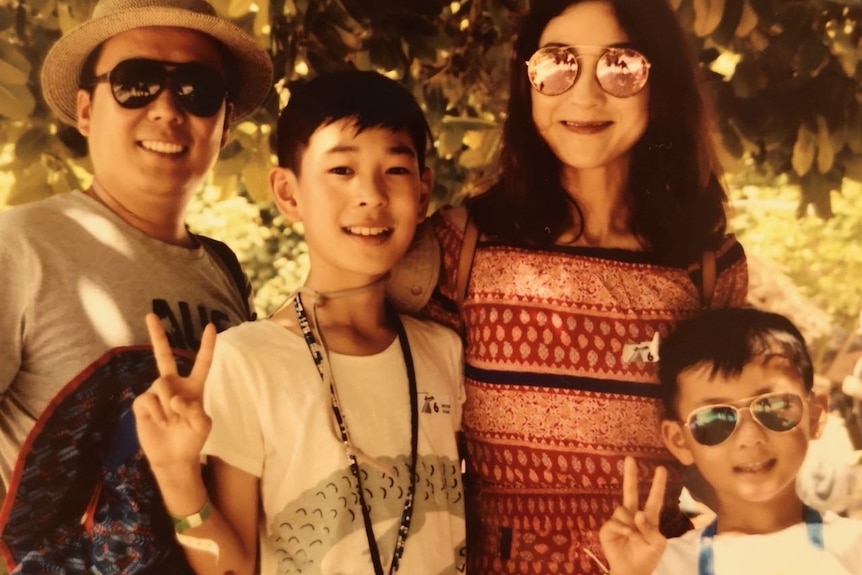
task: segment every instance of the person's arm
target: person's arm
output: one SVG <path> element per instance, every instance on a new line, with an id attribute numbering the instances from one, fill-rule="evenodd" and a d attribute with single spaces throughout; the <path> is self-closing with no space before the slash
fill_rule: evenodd
<path id="1" fill-rule="evenodd" d="M 642 511 L 639 504 L 637 462 L 631 457 L 625 457 L 622 491 L 622 505 L 618 506 L 611 517 L 600 529 L 599 538 L 605 555 L 609 563 L 609 575 L 651 575 L 658 564 L 667 545 L 667 540 L 659 530 L 659 521 L 661 509 L 663 504 L 667 473 L 663 467 L 656 468 L 651 488 Z"/>
<path id="2" fill-rule="evenodd" d="M 0 396 L 4 395 L 17 376 L 20 369 L 23 356 L 24 334 L 24 320 L 28 296 L 35 281 L 35 272 L 27 266 L 31 261 L 29 254 L 14 238 L 6 237 L 11 230 L 0 229 L 0 292 L 3 296 L 0 311 Z"/>
<path id="3" fill-rule="evenodd" d="M 138 397 L 133 404 L 139 440 L 160 489 L 167 511 L 177 523 L 178 539 L 183 546 L 190 563 L 198 574 L 232 573 L 236 575 L 253 574 L 256 561 L 256 542 L 259 501 L 259 478 L 214 459 L 213 464 L 214 481 L 213 493 L 208 493 L 201 473 L 200 454 L 211 428 L 211 420 L 204 411 L 202 402 L 203 388 L 212 360 L 216 337 L 214 326 L 210 325 L 205 329 L 199 350 L 190 374 L 185 378 L 178 374 L 174 358 L 160 321 L 155 315 L 149 314 L 146 319 L 160 376 L 147 392 Z"/>
<path id="4" fill-rule="evenodd" d="M 469 216 L 465 206 L 440 208 L 427 222 L 432 228 L 441 248 L 440 275 L 438 283 L 428 302 L 418 315 L 427 318 L 453 329 L 457 333 L 461 333 L 463 328 L 458 299 L 464 294 L 458 294 L 458 270 L 463 248 L 463 233 Z M 471 267 L 475 248 L 474 244 L 465 256 L 469 259 Z M 465 292 L 469 286 L 464 284 Z"/>
<path id="5" fill-rule="evenodd" d="M 259 479 L 214 457 L 209 463 L 213 476 L 212 493 L 208 494 L 202 478 L 199 464 L 153 469 L 168 512 L 173 517 L 184 517 L 199 513 L 208 503 L 210 513 L 199 526 L 183 529 L 178 538 L 193 569 L 199 574 L 253 574 L 257 556 L 257 539 L 259 499 Z"/>

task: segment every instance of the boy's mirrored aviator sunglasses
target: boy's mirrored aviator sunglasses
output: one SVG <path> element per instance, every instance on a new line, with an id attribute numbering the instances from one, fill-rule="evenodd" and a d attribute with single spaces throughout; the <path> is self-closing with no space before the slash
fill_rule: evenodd
<path id="1" fill-rule="evenodd" d="M 646 84 L 649 76 L 650 63 L 644 55 L 634 49 L 621 47 L 579 46 L 550 46 L 538 49 L 526 63 L 529 80 L 535 89 L 543 95 L 554 96 L 564 93 L 576 83 L 580 69 L 580 59 L 587 55 L 597 55 L 596 76 L 600 87 L 611 96 L 625 98 L 633 96 L 640 92 Z"/>
<path id="2" fill-rule="evenodd" d="M 742 407 L 726 404 L 709 405 L 696 409 L 690 413 L 686 420 L 686 424 L 697 442 L 706 446 L 715 446 L 730 438 L 738 426 L 743 411 L 748 410 L 755 421 L 763 427 L 773 432 L 784 432 L 793 429 L 801 422 L 804 412 L 804 398 L 796 393 L 770 393 L 755 397 Z"/>
<path id="3" fill-rule="evenodd" d="M 193 62 L 185 63 L 174 63 L 140 58 L 121 61 L 112 70 L 96 77 L 93 82 L 93 87 L 100 82 L 108 82 L 114 98 L 119 105 L 128 109 L 136 109 L 144 107 L 156 99 L 165 87 L 169 85 L 180 106 L 189 113 L 195 116 L 206 118 L 216 114 L 227 96 L 226 82 L 220 73 L 205 65 Z"/>

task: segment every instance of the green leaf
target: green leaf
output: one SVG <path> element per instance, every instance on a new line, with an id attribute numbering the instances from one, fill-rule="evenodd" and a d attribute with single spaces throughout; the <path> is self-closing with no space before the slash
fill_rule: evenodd
<path id="1" fill-rule="evenodd" d="M 745 150 L 744 149 L 742 141 L 737 131 L 728 124 L 726 128 L 721 130 L 721 143 L 725 151 L 732 155 L 735 158 L 741 158 Z"/>
<path id="2" fill-rule="evenodd" d="M 239 177 L 238 172 L 222 175 L 214 174 L 212 181 L 213 185 L 220 190 L 220 195 L 219 200 L 223 201 L 236 195 L 237 184 Z"/>
<path id="3" fill-rule="evenodd" d="M 223 14 L 230 18 L 237 18 L 249 13 L 252 4 L 254 0 L 231 0 L 227 4 L 227 10 Z"/>
<path id="4" fill-rule="evenodd" d="M 0 43 L 0 84 L 23 85 L 28 81 L 30 72 L 32 67 L 24 54 L 15 47 L 4 43 Z"/>
<path id="5" fill-rule="evenodd" d="M 243 181 L 249 194 L 254 201 L 262 204 L 266 202 L 270 199 L 268 179 L 269 165 L 259 154 L 253 154 L 248 162 L 244 166 L 242 170 Z"/>
<path id="6" fill-rule="evenodd" d="M 235 137 L 222 149 L 219 158 L 214 167 L 213 172 L 215 176 L 222 176 L 235 175 L 241 172 L 249 156 L 248 151 Z"/>
<path id="7" fill-rule="evenodd" d="M 68 32 L 85 21 L 89 18 L 95 5 L 95 1 L 85 0 L 69 0 L 66 2 L 57 2 L 57 16 L 59 24 L 59 28 L 63 34 Z"/>
<path id="8" fill-rule="evenodd" d="M 804 75 L 813 76 L 825 65 L 830 57 L 830 52 L 819 39 L 802 43 L 799 49 L 798 56 L 798 69 L 799 73 Z"/>
<path id="9" fill-rule="evenodd" d="M 739 26 L 743 12 L 744 0 L 726 0 L 722 17 L 719 25 L 712 35 L 712 39 L 719 44 L 723 45 L 727 45 L 734 39 L 737 28 Z"/>
<path id="10" fill-rule="evenodd" d="M 47 131 L 42 127 L 34 127 L 22 134 L 17 141 L 15 147 L 15 155 L 17 159 L 25 163 L 34 161 L 38 159 L 46 149 L 50 141 L 50 137 Z"/>
<path id="11" fill-rule="evenodd" d="M 822 174 L 826 174 L 832 169 L 835 159 L 835 149 L 830 131 L 825 118 L 819 114 L 816 119 L 817 125 L 817 138 L 816 142 L 817 150 L 817 155 L 816 159 L 818 171 Z"/>
<path id="12" fill-rule="evenodd" d="M 370 57 L 373 64 L 381 69 L 388 71 L 400 69 L 402 64 L 407 61 L 401 49 L 399 41 L 390 41 L 381 38 L 371 41 L 369 45 Z"/>
<path id="13" fill-rule="evenodd" d="M 46 198 L 52 195 L 51 187 L 48 184 L 49 172 L 45 166 L 40 162 L 33 162 L 27 167 L 17 172 L 15 180 L 10 190 L 7 200 L 7 204 L 11 206 L 20 205 Z"/>
<path id="14" fill-rule="evenodd" d="M 0 116 L 4 116 L 12 120 L 24 120 L 28 118 L 35 108 L 36 100 L 26 85 L 12 85 L 0 83 Z"/>
<path id="15" fill-rule="evenodd" d="M 847 145 L 854 154 L 858 155 L 862 154 L 862 107 L 857 103 L 850 112 L 845 126 L 844 126 Z"/>
<path id="16" fill-rule="evenodd" d="M 460 151 L 463 145 L 463 141 L 464 129 L 454 126 L 447 126 L 440 131 L 437 143 L 437 155 L 442 158 L 447 158 L 455 154 Z"/>
<path id="17" fill-rule="evenodd" d="M 328 59 L 333 57 L 337 60 L 342 60 L 350 51 L 350 47 L 346 45 L 344 40 L 343 31 L 333 24 L 323 18 L 319 18 L 315 20 L 313 29 L 310 38 L 319 48 L 313 51 Z M 309 56 L 312 51 L 311 47 L 309 47 Z M 325 49 L 325 53 L 320 51 Z"/>
<path id="18" fill-rule="evenodd" d="M 799 125 L 796 141 L 793 148 L 792 162 L 792 166 L 796 174 L 803 176 L 809 173 L 813 164 L 815 156 L 815 135 L 804 122 Z"/>
<path id="19" fill-rule="evenodd" d="M 753 9 L 749 0 L 743 0 L 743 5 L 739 23 L 733 33 L 738 37 L 746 37 L 754 31 L 758 23 L 758 17 L 756 11 Z"/>
<path id="20" fill-rule="evenodd" d="M 9 5 L 0 6 L 0 31 L 5 30 L 9 28 L 15 23 L 16 19 L 16 10 L 13 6 Z"/>
<path id="21" fill-rule="evenodd" d="M 36 13 L 40 13 L 44 11 L 48 6 L 54 4 L 54 0 L 27 0 L 27 5 L 32 12 Z"/>
<path id="22" fill-rule="evenodd" d="M 750 5 L 761 21 L 762 20 L 769 22 L 775 21 L 777 10 L 775 4 L 776 1 L 786 1 L 784 0 L 750 0 Z"/>
<path id="23" fill-rule="evenodd" d="M 802 202 L 800 206 L 800 215 L 804 214 L 803 207 L 807 204 L 813 206 L 818 216 L 822 218 L 828 218 L 832 216 L 832 212 L 830 202 L 831 193 L 836 187 L 835 183 L 828 176 L 812 171 L 803 179 L 801 188 L 803 192 Z M 841 187 L 839 182 L 837 187 Z"/>

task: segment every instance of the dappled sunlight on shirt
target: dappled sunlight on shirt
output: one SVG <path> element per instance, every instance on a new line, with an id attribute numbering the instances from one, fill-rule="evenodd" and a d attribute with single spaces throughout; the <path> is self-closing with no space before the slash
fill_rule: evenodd
<path id="1" fill-rule="evenodd" d="M 87 277 L 81 277 L 78 282 L 78 292 L 85 315 L 89 319 L 92 326 L 106 346 L 110 348 L 124 346 L 134 339 L 126 318 L 112 295 L 101 286 Z"/>

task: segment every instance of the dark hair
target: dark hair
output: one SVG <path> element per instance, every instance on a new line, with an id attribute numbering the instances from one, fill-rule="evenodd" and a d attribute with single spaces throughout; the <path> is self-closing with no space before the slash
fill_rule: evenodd
<path id="1" fill-rule="evenodd" d="M 661 345 L 659 351 L 659 380 L 666 418 L 678 418 L 676 405 L 679 393 L 678 378 L 682 372 L 694 367 L 710 367 L 710 378 L 715 376 L 732 377 L 740 375 L 745 366 L 757 358 L 776 355 L 786 358 L 803 383 L 805 391 L 812 391 L 815 373 L 803 335 L 789 319 L 781 315 L 752 308 L 725 308 L 711 310 L 692 320 L 681 324 Z"/>
<path id="2" fill-rule="evenodd" d="M 627 192 L 631 215 L 631 230 L 645 241 L 656 262 L 683 266 L 696 261 L 704 250 L 717 248 L 725 233 L 725 192 L 718 180 L 705 105 L 698 82 L 697 66 L 690 53 L 688 40 L 666 0 L 605 0 L 612 8 L 620 25 L 629 36 L 631 43 L 651 61 L 649 85 L 649 124 L 645 133 L 633 148 Z M 548 22 L 570 7 L 585 0 L 542 0 L 531 2 L 531 7 L 521 20 L 510 67 L 510 97 L 503 129 L 500 178 L 488 191 L 468 202 L 479 227 L 485 234 L 503 239 L 549 245 L 574 224 L 560 180 L 560 162 L 536 130 L 532 118 L 531 105 L 532 91 L 524 64 L 538 47 L 539 40 Z"/>
<path id="3" fill-rule="evenodd" d="M 419 168 L 424 170 L 427 143 L 431 138 L 431 131 L 423 112 L 414 97 L 399 83 L 375 72 L 354 70 L 339 70 L 325 73 L 293 89 L 287 105 L 280 114 L 277 130 L 277 150 L 279 165 L 299 173 L 302 156 L 312 135 L 320 128 L 343 119 L 354 120 L 358 133 L 370 128 L 381 127 L 396 131 L 405 130 L 410 136 L 416 151 Z"/>

